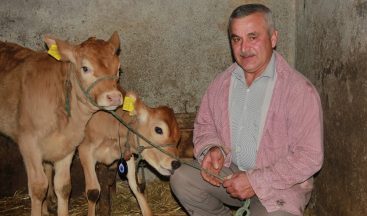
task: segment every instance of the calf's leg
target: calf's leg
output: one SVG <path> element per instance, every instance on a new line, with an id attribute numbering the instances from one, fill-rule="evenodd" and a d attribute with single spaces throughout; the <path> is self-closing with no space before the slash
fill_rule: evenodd
<path id="1" fill-rule="evenodd" d="M 135 196 L 137 200 L 141 210 L 143 216 L 153 216 L 153 214 L 151 210 L 143 193 L 140 192 L 137 184 L 135 175 L 136 169 L 134 157 L 131 157 L 130 160 L 127 161 L 128 170 L 127 177 L 130 188 Z"/>
<path id="2" fill-rule="evenodd" d="M 68 207 L 69 197 L 71 190 L 71 185 L 70 168 L 74 152 L 71 153 L 61 160 L 55 162 L 54 165 L 55 170 L 54 183 L 54 187 L 57 198 L 57 207 L 58 205 L 57 212 L 58 216 L 67 216 L 68 214 Z"/>
<path id="3" fill-rule="evenodd" d="M 96 203 L 100 195 L 101 188 L 100 187 L 95 169 L 96 161 L 93 157 L 93 154 L 94 148 L 91 147 L 93 143 L 88 143 L 88 141 L 84 140 L 78 148 L 79 156 L 81 164 L 83 168 L 85 180 L 86 189 L 85 189 L 87 197 L 88 203 L 88 216 L 95 216 L 95 211 Z"/>
<path id="4" fill-rule="evenodd" d="M 42 212 L 42 203 L 46 195 L 48 185 L 48 181 L 43 169 L 41 151 L 38 147 L 34 136 L 29 135 L 25 134 L 20 134 L 18 142 L 20 151 L 22 155 L 26 170 L 27 174 L 28 185 L 29 195 L 31 199 L 31 216 L 41 216 Z"/>
<path id="5" fill-rule="evenodd" d="M 54 191 L 53 182 L 53 165 L 49 163 L 44 163 L 43 166 L 44 166 L 44 170 L 48 180 L 48 188 L 46 198 L 43 203 L 42 209 L 42 213 L 44 216 L 49 215 L 50 212 L 54 213 L 55 215 L 57 206 L 56 207 L 57 198 Z"/>
<path id="6" fill-rule="evenodd" d="M 96 168 L 96 172 L 98 177 L 101 190 L 100 189 L 100 194 L 97 206 L 98 211 L 96 211 L 97 215 L 102 216 L 110 216 L 111 214 L 111 207 L 112 203 L 111 201 L 110 186 L 111 188 L 110 181 L 110 175 L 113 173 L 117 174 L 114 170 L 110 170 L 106 165 L 102 164 L 97 164 Z M 116 174 L 114 177 L 116 178 Z"/>

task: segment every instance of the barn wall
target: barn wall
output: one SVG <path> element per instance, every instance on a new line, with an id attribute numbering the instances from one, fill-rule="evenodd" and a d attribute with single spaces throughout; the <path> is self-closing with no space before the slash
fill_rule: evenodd
<path id="1" fill-rule="evenodd" d="M 315 215 L 320 216 L 334 215 L 361 216 L 367 215 L 367 132 L 366 119 L 367 93 L 367 0 L 351 0 L 347 1 L 341 0 L 324 1 L 314 0 L 298 1 L 297 10 L 296 68 L 301 71 L 315 83 L 320 93 L 324 111 L 325 147 L 325 157 L 324 166 L 316 180 L 316 189 L 310 207 L 315 211 Z"/>
<path id="2" fill-rule="evenodd" d="M 239 5 L 248 2 L 261 2 L 272 8 L 278 21 L 277 26 L 282 33 L 277 48 L 293 65 L 295 60 L 295 4 L 293 0 L 264 0 L 260 1 L 232 0 L 227 1 L 215 0 L 91 0 L 66 1 L 58 0 L 53 1 L 45 0 L 1 0 L 0 5 L 0 40 L 14 42 L 38 50 L 45 50 L 42 39 L 45 34 L 50 34 L 74 43 L 82 42 L 91 36 L 105 39 L 109 38 L 113 31 L 118 31 L 121 38 L 121 61 L 123 73 L 121 81 L 124 88 L 136 91 L 149 106 L 169 105 L 178 113 L 184 114 L 179 116 L 194 116 L 202 95 L 207 86 L 214 76 L 230 65 L 232 61 L 226 31 L 228 18 L 232 10 Z M 17 185 L 9 186 L 11 183 L 3 185 L 1 195 L 12 195 L 16 189 L 24 189 L 26 181 L 23 165 L 16 148 L 13 143 L 2 137 L 0 149 L 0 170 L 4 172 L 0 176 L 1 182 L 10 175 L 15 179 L 21 179 Z M 188 142 L 192 134 L 192 125 L 183 129 L 183 141 Z M 74 163 L 73 168 L 77 170 L 73 174 L 80 173 L 79 163 Z M 10 156 L 18 158 L 12 163 L 8 162 Z M 180 149 L 186 156 L 191 154 L 185 149 Z M 155 173 L 147 176 L 155 179 Z M 77 191 L 83 187 L 78 183 Z M 75 179 L 83 179 L 78 175 Z"/>
<path id="3" fill-rule="evenodd" d="M 106 39 L 116 30 L 120 33 L 122 47 L 121 60 L 123 72 L 122 83 L 125 88 L 135 90 L 150 105 L 166 104 L 174 108 L 175 112 L 195 112 L 205 88 L 215 75 L 227 67 L 232 61 L 227 40 L 226 27 L 229 14 L 237 5 L 247 2 L 261 2 L 270 6 L 275 14 L 280 35 L 280 39 L 277 49 L 292 64 L 315 84 L 320 93 L 324 111 L 325 143 L 325 165 L 316 179 L 316 188 L 310 206 L 318 216 L 329 215 L 366 215 L 367 204 L 367 174 L 366 129 L 367 59 L 366 45 L 367 39 L 367 2 L 363 0 L 332 0 L 328 1 L 310 0 L 273 0 L 261 1 L 231 0 L 227 1 L 217 0 L 112 0 L 49 1 L 45 0 L 1 0 L 0 5 L 0 39 L 15 42 L 36 49 L 44 49 L 42 36 L 49 33 L 73 42 L 84 40 L 90 36 L 95 36 Z"/>
<path id="4" fill-rule="evenodd" d="M 214 76 L 229 66 L 232 61 L 226 31 L 228 18 L 232 10 L 237 6 L 246 2 L 261 2 L 270 6 L 273 10 L 278 20 L 278 27 L 282 33 L 278 48 L 293 65 L 295 49 L 295 13 L 293 0 L 269 0 L 257 1 L 235 0 L 224 1 L 220 0 L 130 0 L 89 0 L 67 1 L 57 0 L 53 1 L 43 0 L 1 0 L 0 5 L 0 39 L 15 42 L 36 49 L 44 49 L 42 35 L 51 34 L 73 42 L 80 42 L 91 36 L 107 39 L 116 30 L 120 34 L 122 47 L 121 60 L 123 72 L 122 84 L 125 88 L 137 91 L 147 104 L 153 106 L 165 104 L 174 108 L 175 112 L 195 112 L 204 91 Z"/>
<path id="5" fill-rule="evenodd" d="M 358 216 L 367 214 L 367 168 L 366 136 L 367 52 L 367 0 L 332 0 L 328 1 L 308 0 L 260 0 L 256 1 L 242 0 L 109 0 L 50 1 L 44 0 L 1 0 L 0 5 L 0 40 L 12 41 L 36 49 L 44 49 L 42 35 L 51 34 L 73 42 L 79 42 L 93 36 L 107 39 L 115 30 L 119 32 L 122 46 L 121 61 L 124 73 L 121 81 L 125 88 L 137 91 L 146 103 L 152 106 L 164 104 L 171 106 L 178 113 L 195 112 L 203 92 L 214 76 L 226 68 L 232 61 L 228 44 L 226 30 L 228 16 L 235 7 L 245 2 L 261 2 L 271 7 L 274 12 L 281 38 L 276 49 L 293 65 L 314 83 L 320 93 L 324 111 L 325 143 L 325 165 L 316 178 L 316 187 L 309 207 L 317 216 L 332 215 L 349 215 Z M 3 145 L 4 151 L 0 151 L 0 155 L 10 155 L 9 151 L 15 151 Z M 0 158 L 0 167 L 6 167 L 10 164 Z M 8 142 L 4 138 L 0 142 Z"/>

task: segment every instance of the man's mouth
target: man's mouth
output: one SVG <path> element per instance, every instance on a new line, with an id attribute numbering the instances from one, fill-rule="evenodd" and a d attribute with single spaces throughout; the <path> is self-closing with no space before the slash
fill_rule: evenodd
<path id="1" fill-rule="evenodd" d="M 240 53 L 240 56 L 244 58 L 247 58 L 255 56 L 256 55 L 252 53 L 248 53 L 244 52 L 246 53 Z"/>

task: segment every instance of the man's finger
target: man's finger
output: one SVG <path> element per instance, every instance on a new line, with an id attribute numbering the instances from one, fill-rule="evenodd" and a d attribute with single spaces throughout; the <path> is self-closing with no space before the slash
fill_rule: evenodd
<path id="1" fill-rule="evenodd" d="M 202 176 L 204 180 L 212 184 L 212 185 L 219 186 L 221 185 L 223 181 L 219 178 L 216 176 L 212 175 L 206 171 L 202 170 L 204 171 L 201 171 Z"/>
<path id="2" fill-rule="evenodd" d="M 217 161 L 216 160 L 213 164 L 214 169 L 219 169 L 219 165 Z"/>
<path id="3" fill-rule="evenodd" d="M 232 178 L 233 174 L 231 174 L 225 177 L 224 176 L 224 180 L 228 180 Z"/>

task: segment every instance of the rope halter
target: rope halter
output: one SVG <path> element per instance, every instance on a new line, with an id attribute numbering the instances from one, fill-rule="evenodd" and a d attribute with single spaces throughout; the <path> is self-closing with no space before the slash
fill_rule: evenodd
<path id="1" fill-rule="evenodd" d="M 80 79 L 78 75 L 76 75 L 76 79 L 79 87 L 80 88 L 84 95 L 91 104 L 100 109 L 103 109 L 103 107 L 99 106 L 93 99 L 90 94 L 90 93 L 95 86 L 102 81 L 107 80 L 118 80 L 119 78 L 119 76 L 115 75 L 109 75 L 103 76 L 98 78 L 85 89 L 82 84 Z M 65 83 L 65 87 L 66 91 L 65 109 L 69 117 L 70 115 L 71 117 L 70 98 L 71 84 L 70 80 L 70 76 L 69 74 L 67 78 L 67 79 Z M 69 72 L 70 73 L 68 74 L 72 73 L 72 63 L 70 63 Z"/>

